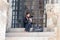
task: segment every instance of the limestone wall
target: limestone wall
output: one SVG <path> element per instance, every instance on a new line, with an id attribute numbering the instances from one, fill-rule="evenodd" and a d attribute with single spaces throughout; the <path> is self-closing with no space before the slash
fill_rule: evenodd
<path id="1" fill-rule="evenodd" d="M 56 8 L 58 17 L 57 22 L 57 40 L 60 40 L 60 4 L 57 8 L 56 6 L 57 10 Z"/>
<path id="2" fill-rule="evenodd" d="M 47 19 L 47 26 L 48 28 L 52 28 L 56 26 L 57 24 L 57 19 L 58 15 L 57 17 L 55 10 L 55 5 L 53 4 L 47 4 L 46 7 Z"/>
<path id="3" fill-rule="evenodd" d="M 8 32 L 9 31 L 11 27 L 12 17 L 12 2 L 11 4 L 12 0 L 9 0 L 9 4 L 8 11 L 7 17 L 8 15 L 7 19 L 7 23 L 6 32 Z"/>
<path id="4" fill-rule="evenodd" d="M 47 25 L 48 29 L 52 30 L 53 28 L 55 30 L 56 36 L 55 38 L 58 38 L 55 40 L 59 40 L 60 38 L 60 4 L 47 4 L 46 7 L 47 19 Z"/>
<path id="5" fill-rule="evenodd" d="M 0 40 L 4 40 L 5 39 L 4 35 L 5 37 L 6 26 L 7 22 L 6 24 L 7 20 L 7 13 L 8 3 L 6 2 L 3 1 L 5 0 L 0 0 Z"/>

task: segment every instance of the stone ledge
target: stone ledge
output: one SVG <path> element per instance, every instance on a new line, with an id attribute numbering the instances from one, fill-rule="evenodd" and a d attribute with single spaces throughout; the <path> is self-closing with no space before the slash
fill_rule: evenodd
<path id="1" fill-rule="evenodd" d="M 48 40 L 48 37 L 6 37 L 6 40 Z"/>
<path id="2" fill-rule="evenodd" d="M 6 33 L 6 37 L 46 37 L 55 36 L 55 33 L 53 32 L 17 32 L 15 33 Z"/>

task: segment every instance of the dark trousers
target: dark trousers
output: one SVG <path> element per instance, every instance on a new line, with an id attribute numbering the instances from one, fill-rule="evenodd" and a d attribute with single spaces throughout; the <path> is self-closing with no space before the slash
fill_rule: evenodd
<path id="1" fill-rule="evenodd" d="M 33 24 L 29 23 L 25 25 L 25 31 L 30 32 L 30 27 L 31 29 L 32 25 Z"/>

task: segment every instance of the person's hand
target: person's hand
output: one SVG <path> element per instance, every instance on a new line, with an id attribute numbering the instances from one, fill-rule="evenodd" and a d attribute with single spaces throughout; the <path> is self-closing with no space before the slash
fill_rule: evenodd
<path id="1" fill-rule="evenodd" d="M 32 18 L 29 18 L 30 22 L 32 22 Z"/>

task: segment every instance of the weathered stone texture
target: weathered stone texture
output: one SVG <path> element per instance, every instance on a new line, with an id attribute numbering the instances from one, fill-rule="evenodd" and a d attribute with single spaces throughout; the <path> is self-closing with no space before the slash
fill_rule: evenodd
<path id="1" fill-rule="evenodd" d="M 7 17 L 7 13 L 8 3 L 5 1 L 7 0 L 3 1 L 5 0 L 0 0 L 0 40 L 4 40 L 5 39 L 5 35 L 6 27 Z"/>
<path id="2" fill-rule="evenodd" d="M 52 29 L 55 28 L 55 33 L 57 34 L 55 38 L 58 38 L 55 40 L 60 40 L 60 5 L 58 4 L 47 4 L 46 7 L 47 19 L 47 23 L 48 29 Z M 51 38 L 51 40 L 52 40 L 52 39 Z"/>

